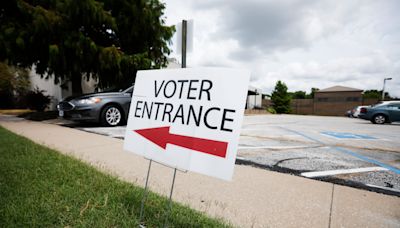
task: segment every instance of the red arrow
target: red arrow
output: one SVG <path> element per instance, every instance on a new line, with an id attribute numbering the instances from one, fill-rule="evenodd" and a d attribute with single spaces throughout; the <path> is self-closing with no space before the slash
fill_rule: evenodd
<path id="1" fill-rule="evenodd" d="M 135 130 L 133 131 L 135 132 L 164 149 L 165 149 L 167 144 L 172 144 L 189 149 L 221 157 L 225 158 L 228 143 L 226 142 L 212 140 L 192 137 L 180 135 L 172 134 L 169 131 L 170 127 L 169 126 L 165 127 L 152 128 Z"/>

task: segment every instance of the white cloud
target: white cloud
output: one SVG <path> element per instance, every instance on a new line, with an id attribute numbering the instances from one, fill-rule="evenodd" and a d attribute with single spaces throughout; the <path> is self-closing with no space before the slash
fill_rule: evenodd
<path id="1" fill-rule="evenodd" d="M 265 93 L 270 93 L 278 79 L 286 83 L 291 91 L 300 90 L 310 91 L 311 87 L 323 88 L 335 85 L 341 85 L 364 89 L 381 89 L 384 77 L 393 77 L 392 81 L 388 82 L 387 88 L 391 94 L 400 97 L 400 22 L 400 16 L 397 12 L 400 8 L 400 1 L 394 0 L 372 1 L 373 0 L 339 1 L 333 0 L 317 1 L 285 0 L 281 1 L 263 0 L 242 1 L 238 0 L 198 1 L 187 1 L 167 0 L 166 7 L 167 24 L 175 24 L 183 19 L 194 19 L 195 25 L 194 52 L 188 56 L 188 66 L 217 66 L 246 67 L 253 71 L 251 85 L 264 89 Z"/>

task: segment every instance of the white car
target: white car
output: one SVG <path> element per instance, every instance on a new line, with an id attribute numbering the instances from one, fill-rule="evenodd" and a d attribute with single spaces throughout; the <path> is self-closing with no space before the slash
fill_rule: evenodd
<path id="1" fill-rule="evenodd" d="M 354 112 L 352 114 L 354 118 L 359 118 L 359 116 L 361 109 L 362 108 L 371 107 L 369 106 L 356 106 L 358 107 L 354 108 Z"/>

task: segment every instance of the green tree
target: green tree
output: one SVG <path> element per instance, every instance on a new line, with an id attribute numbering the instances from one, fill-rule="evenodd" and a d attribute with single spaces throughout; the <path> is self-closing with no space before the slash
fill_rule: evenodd
<path id="1" fill-rule="evenodd" d="M 382 90 L 378 91 L 379 90 L 366 90 L 365 92 L 364 90 L 363 97 L 365 99 L 370 99 L 368 98 L 377 99 L 381 99 L 382 97 Z M 385 91 L 385 97 L 389 96 L 388 95 Z"/>
<path id="2" fill-rule="evenodd" d="M 315 91 L 316 92 L 320 89 L 316 88 L 311 88 L 311 90 L 310 94 L 307 94 L 306 97 L 308 99 L 313 99 L 315 95 Z"/>
<path id="3" fill-rule="evenodd" d="M 99 79 L 99 87 L 120 86 L 127 86 L 134 81 L 137 70 L 162 67 L 167 63 L 166 56 L 170 51 L 167 46 L 175 28 L 166 26 L 162 17 L 165 6 L 157 0 L 36 0 L 32 1 L 24 0 L 0 1 L 0 60 L 7 60 L 10 64 L 26 67 L 35 66 L 36 72 L 44 77 L 54 76 L 55 82 L 71 80 L 74 95 L 81 93 L 81 79 L 84 74 Z"/>
<path id="4" fill-rule="evenodd" d="M 290 113 L 291 110 L 290 105 L 291 101 L 291 97 L 287 91 L 288 89 L 285 83 L 284 83 L 279 80 L 276 84 L 274 90 L 271 95 L 271 99 L 273 103 L 273 106 L 277 113 Z"/>
<path id="5" fill-rule="evenodd" d="M 292 99 L 305 99 L 306 97 L 306 92 L 304 91 L 296 91 L 292 93 L 288 93 L 291 95 Z"/>

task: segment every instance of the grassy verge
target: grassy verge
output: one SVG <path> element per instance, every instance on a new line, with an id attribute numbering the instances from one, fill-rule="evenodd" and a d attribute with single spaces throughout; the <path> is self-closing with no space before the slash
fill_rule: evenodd
<path id="1" fill-rule="evenodd" d="M 60 154 L 52 150 L 34 143 L 27 139 L 16 135 L 0 127 L 0 227 L 132 227 L 138 225 L 139 210 L 143 189 L 117 179 L 109 175 L 104 174 L 89 166 L 75 159 Z M 203 214 L 181 205 L 174 203 L 169 219 L 170 227 L 229 227 L 221 221 L 208 218 Z M 145 224 L 149 227 L 162 227 L 165 218 L 164 213 L 167 204 L 167 199 L 150 192 L 145 211 Z"/>

